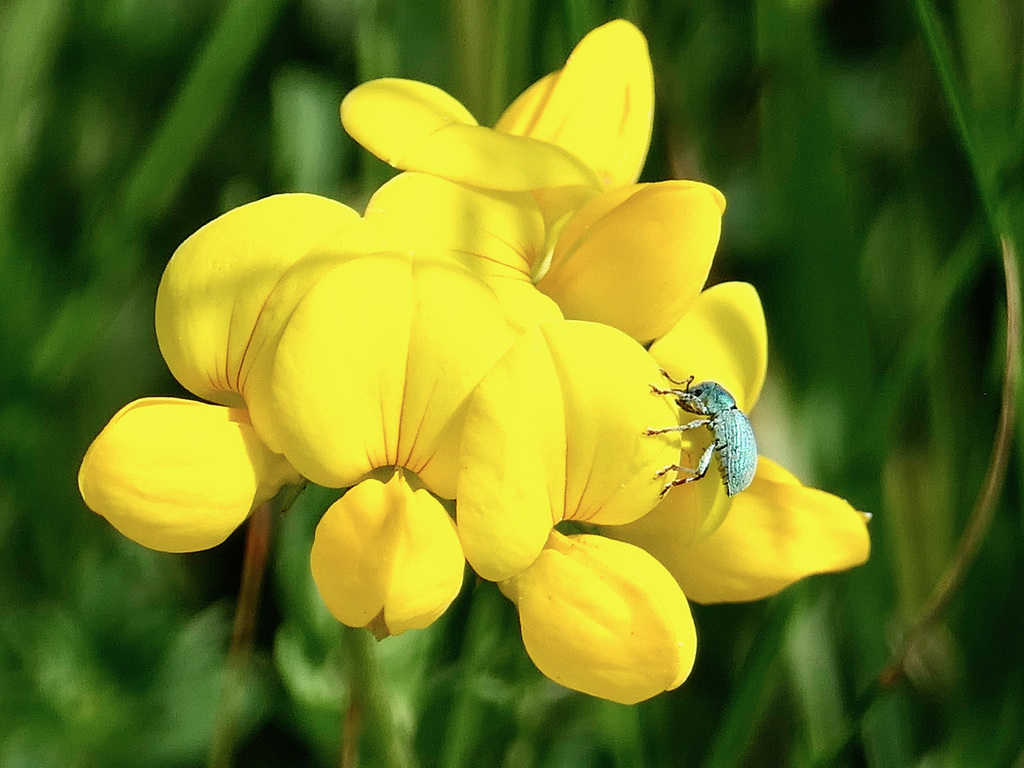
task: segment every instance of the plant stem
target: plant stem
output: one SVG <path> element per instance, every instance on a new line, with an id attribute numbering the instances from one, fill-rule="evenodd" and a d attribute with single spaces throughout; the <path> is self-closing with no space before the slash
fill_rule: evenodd
<path id="1" fill-rule="evenodd" d="M 996 207 L 992 198 L 991 183 L 992 174 L 986 174 L 986 168 L 975 141 L 975 135 L 968 112 L 968 102 L 955 71 L 950 47 L 940 23 L 938 14 L 931 0 L 914 0 L 914 7 L 923 36 L 934 65 L 961 141 L 990 227 L 998 242 L 1001 237 L 1001 229 L 998 223 Z"/>
<path id="2" fill-rule="evenodd" d="M 207 762 L 208 768 L 227 768 L 231 765 L 237 736 L 237 705 L 246 668 L 251 654 L 255 624 L 270 547 L 271 525 L 270 502 L 264 502 L 253 511 L 248 521 L 239 595 L 234 617 L 232 635 L 212 740 Z"/>
<path id="3" fill-rule="evenodd" d="M 765 704 L 775 687 L 772 682 L 775 666 L 795 604 L 795 598 L 791 592 L 782 594 L 774 599 L 770 617 L 760 629 L 757 642 L 752 645 L 738 677 L 738 687 L 720 721 L 720 725 L 713 739 L 704 768 L 720 768 L 740 764 L 753 737 L 758 720 L 763 713 Z"/>
<path id="4" fill-rule="evenodd" d="M 380 751 L 381 763 L 387 768 L 411 768 L 413 760 L 396 726 L 391 705 L 381 678 L 376 656 L 376 641 L 367 629 L 345 627 L 345 642 L 343 648 L 346 661 L 345 665 L 349 686 L 349 703 L 343 715 L 343 724 L 339 762 L 340 768 L 349 768 L 358 764 L 360 738 L 362 734 L 362 723 L 368 723 Z"/>
<path id="5" fill-rule="evenodd" d="M 474 682 L 486 673 L 488 664 L 494 657 L 494 628 L 501 622 L 500 603 L 505 599 L 492 584 L 478 584 L 471 592 L 469 614 L 465 629 L 458 673 L 452 678 L 453 694 L 445 726 L 443 743 L 438 763 L 441 768 L 462 768 L 473 763 L 474 735 L 479 732 L 482 714 L 479 692 L 473 686 Z"/>
<path id="6" fill-rule="evenodd" d="M 1021 318 L 1021 300 L 1018 267 L 1015 254 L 1009 240 L 1004 237 L 1002 241 L 1003 262 L 1005 275 L 1007 309 L 1006 360 L 1000 416 L 992 456 L 982 489 L 971 512 L 954 556 L 918 618 L 907 632 L 887 666 L 879 676 L 878 681 L 883 688 L 895 686 L 905 675 L 905 663 L 917 643 L 937 620 L 960 585 L 990 526 L 1005 476 L 1014 429 L 1017 385 L 1020 374 Z"/>

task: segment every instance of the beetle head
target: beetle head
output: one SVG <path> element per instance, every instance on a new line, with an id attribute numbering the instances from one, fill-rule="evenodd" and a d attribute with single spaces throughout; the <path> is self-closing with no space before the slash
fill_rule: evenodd
<path id="1" fill-rule="evenodd" d="M 712 381 L 704 381 L 688 387 L 688 393 L 703 404 L 706 414 L 713 415 L 737 406 L 736 401 L 726 389 L 716 382 Z"/>

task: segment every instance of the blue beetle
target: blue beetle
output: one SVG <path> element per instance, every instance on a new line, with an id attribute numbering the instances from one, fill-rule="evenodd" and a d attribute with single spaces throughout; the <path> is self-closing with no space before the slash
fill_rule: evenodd
<path id="1" fill-rule="evenodd" d="M 673 384 L 682 385 L 682 389 L 661 389 L 651 384 L 652 393 L 659 395 L 672 395 L 683 410 L 703 417 L 685 424 L 659 429 L 647 429 L 645 434 L 651 435 L 685 431 L 705 425 L 714 439 L 701 456 L 696 469 L 673 464 L 657 472 L 659 477 L 671 471 L 685 472 L 690 474 L 674 480 L 663 488 L 662 495 L 672 487 L 701 479 L 707 474 L 714 451 L 718 452 L 719 466 L 727 495 L 734 496 L 747 488 L 753 479 L 757 464 L 757 449 L 752 427 L 746 415 L 739 409 L 733 396 L 717 382 L 706 381 L 693 385 L 693 376 L 678 382 L 662 369 L 662 374 Z"/>

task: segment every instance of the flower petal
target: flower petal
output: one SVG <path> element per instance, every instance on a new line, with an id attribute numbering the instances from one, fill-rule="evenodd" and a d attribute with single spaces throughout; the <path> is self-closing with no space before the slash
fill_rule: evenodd
<path id="1" fill-rule="evenodd" d="M 459 102 L 436 87 L 410 80 L 384 79 L 362 84 L 347 95 L 341 104 L 341 117 L 346 130 L 363 146 L 389 164 L 403 170 L 424 172 L 487 189 L 527 191 L 537 188 L 579 185 L 598 186 L 597 179 L 593 171 L 577 157 L 559 146 L 526 137 L 508 135 L 478 125 L 472 116 Z"/>
<path id="2" fill-rule="evenodd" d="M 376 156 L 393 165 L 425 138 L 448 125 L 477 125 L 476 119 L 459 101 L 441 89 L 418 81 L 394 78 L 383 78 L 361 84 L 347 94 L 340 105 L 341 123 L 352 138 Z"/>
<path id="3" fill-rule="evenodd" d="M 595 170 L 604 188 L 614 188 L 637 181 L 650 143 L 653 116 L 654 80 L 646 40 L 635 26 L 625 20 L 615 20 L 595 29 L 581 40 L 560 72 L 552 73 L 529 88 L 505 112 L 496 126 L 497 130 L 547 141 L 569 150 Z"/>
<path id="4" fill-rule="evenodd" d="M 315 246 L 281 275 L 268 296 L 260 312 L 239 378 L 238 386 L 248 407 L 253 426 L 270 449 L 281 454 L 284 450 L 272 409 L 268 404 L 272 396 L 274 355 L 297 305 L 324 276 L 345 262 L 367 255 L 358 251 L 348 250 L 329 241 Z M 375 236 L 366 226 L 362 245 L 369 249 Z"/>
<path id="5" fill-rule="evenodd" d="M 650 385 L 659 379 L 657 367 L 641 346 L 613 328 L 592 323 L 555 321 L 544 323 L 520 336 L 473 391 L 462 445 L 462 469 L 458 491 L 458 525 L 467 559 L 482 577 L 496 581 L 506 580 L 530 565 L 542 549 L 552 526 L 563 519 L 615 523 L 636 519 L 654 506 L 667 479 L 655 474 L 679 455 L 678 435 L 647 436 L 643 430 L 673 420 L 675 411 L 668 400 L 651 395 Z"/>
<path id="6" fill-rule="evenodd" d="M 256 436 L 243 410 L 169 398 L 145 398 L 122 407 L 92 443 L 83 460 L 79 475 L 79 489 L 87 506 L 104 517 L 125 536 L 149 548 L 169 552 L 199 551 L 218 545 L 245 520 L 253 507 L 272 497 L 286 482 L 297 482 L 299 477 L 281 456 L 271 453 Z"/>
<path id="7" fill-rule="evenodd" d="M 534 139 L 504 134 L 483 126 L 450 125 L 424 138 L 391 164 L 403 170 L 431 173 L 463 183 L 487 189 L 514 191 L 527 191 L 539 188 L 571 186 L 598 186 L 597 181 L 593 171 L 572 154 L 558 146 Z"/>
<path id="8" fill-rule="evenodd" d="M 407 172 L 398 175 L 376 191 L 367 205 L 364 218 L 381 229 L 383 247 L 395 250 L 441 250 L 452 251 L 511 268 L 528 277 L 534 261 L 545 247 L 544 221 L 531 196 L 526 193 L 503 193 L 473 188 L 439 177 L 421 173 Z"/>
<path id="9" fill-rule="evenodd" d="M 473 188 L 435 176 L 410 172 L 400 174 L 380 188 L 370 200 L 363 218 L 376 230 L 383 248 L 405 251 L 437 250 L 447 253 L 487 283 L 498 297 L 509 323 L 515 328 L 524 330 L 543 320 L 562 318 L 557 305 L 535 288 L 530 278 L 532 264 L 545 250 L 545 227 L 541 213 L 529 193 L 502 193 Z"/>
<path id="10" fill-rule="evenodd" d="M 741 410 L 749 411 L 757 401 L 767 371 L 767 330 L 762 306 L 755 288 L 747 283 L 731 282 L 714 286 L 702 292 L 675 327 L 651 346 L 650 353 L 674 378 L 681 379 L 694 375 L 695 381 L 710 380 L 718 382 L 732 394 Z"/>
<path id="11" fill-rule="evenodd" d="M 732 499 L 732 508 L 720 527 L 706 538 L 688 536 L 694 523 L 660 508 L 630 525 L 605 529 L 608 534 L 642 547 L 667 566 L 690 599 L 703 603 L 751 601 L 769 596 L 800 579 L 813 574 L 840 571 L 866 562 L 870 548 L 866 516 L 857 511 L 844 500 L 823 491 L 801 485 L 790 473 L 762 456 L 752 486 Z"/>
<path id="12" fill-rule="evenodd" d="M 568 318 L 592 320 L 615 326 L 643 343 L 667 333 L 684 314 L 703 288 L 718 243 L 725 200 L 719 191 L 700 182 L 668 181 L 655 184 L 635 185 L 605 193 L 584 205 L 568 223 L 557 241 L 550 269 L 538 283 L 538 288 L 553 298 Z"/>
<path id="13" fill-rule="evenodd" d="M 201 398 L 231 406 L 243 406 L 239 383 L 252 340 L 253 331 L 268 295 L 283 272 L 319 242 L 330 237 L 339 240 L 361 223 L 356 212 L 338 202 L 308 194 L 282 194 L 258 200 L 227 212 L 194 233 L 175 251 L 162 277 L 156 300 L 156 329 L 160 349 L 172 373 L 182 385 Z"/>
<path id="14" fill-rule="evenodd" d="M 621 542 L 590 535 L 564 537 L 556 532 L 534 564 L 504 588 L 512 593 L 519 610 L 524 643 L 532 660 L 545 675 L 567 687 L 622 704 L 633 704 L 680 685 L 690 673 L 695 658 L 696 635 L 687 600 L 667 570 L 643 550 Z"/>
<path id="15" fill-rule="evenodd" d="M 548 270 L 552 253 L 558 237 L 566 224 L 583 205 L 604 193 L 599 187 L 576 185 L 578 186 L 558 187 L 533 190 L 532 195 L 543 217 L 547 231 L 547 244 L 545 248 L 548 264 L 537 261 L 534 265 L 534 275 L 535 279 Z M 537 272 L 542 265 L 543 272 Z"/>
<path id="16" fill-rule="evenodd" d="M 732 507 L 732 498 L 727 495 L 718 466 L 718 454 L 712 456 L 712 463 L 705 477 L 697 481 L 671 487 L 659 504 L 647 516 L 654 520 L 663 518 L 672 520 L 674 525 L 678 525 L 678 535 L 686 542 L 696 541 L 709 535 L 723 522 Z M 682 451 L 674 461 L 680 466 L 695 468 L 705 450 L 711 443 L 712 436 L 709 430 L 701 428 L 682 432 Z M 618 539 L 614 527 L 604 532 Z M 683 413 L 683 422 L 691 415 Z"/>
<path id="17" fill-rule="evenodd" d="M 267 410 L 258 417 L 272 423 L 285 455 L 310 480 L 329 487 L 349 487 L 375 468 L 394 465 L 410 468 L 438 495 L 453 498 L 459 463 L 458 452 L 467 400 L 472 388 L 508 345 L 512 337 L 493 292 L 477 278 L 450 259 L 404 254 L 376 254 L 346 261 L 323 276 L 296 305 L 274 355 L 267 396 L 258 398 L 252 407 Z"/>
<path id="18" fill-rule="evenodd" d="M 312 573 L 320 594 L 331 613 L 342 623 L 355 627 L 365 626 L 381 615 L 388 635 L 397 635 L 409 629 L 425 627 L 438 618 L 456 597 L 462 584 L 465 565 L 454 524 L 442 505 L 426 489 L 413 490 L 400 470 L 385 483 L 373 478 L 362 481 L 331 506 L 318 524 L 311 554 Z"/>

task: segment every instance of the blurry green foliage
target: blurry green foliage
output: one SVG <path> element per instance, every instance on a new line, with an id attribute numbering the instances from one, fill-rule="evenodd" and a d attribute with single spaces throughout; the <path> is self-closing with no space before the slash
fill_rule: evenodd
<path id="1" fill-rule="evenodd" d="M 366 0 L 6 0 L 0 14 L 0 766 L 187 766 L 204 762 L 219 702 L 241 554 L 239 535 L 215 551 L 191 556 L 156 555 L 122 539 L 80 503 L 74 477 L 87 444 L 122 403 L 143 395 L 182 393 L 161 362 L 151 324 L 156 284 L 169 254 L 192 231 L 228 208 L 270 193 L 304 189 L 359 206 L 392 171 L 353 145 L 338 123 L 338 102 L 355 83 L 385 74 L 422 79 L 451 91 L 487 123 L 531 81 L 557 67 L 585 31 L 620 14 L 636 21 L 649 37 L 658 92 L 655 135 L 645 178 L 700 178 L 723 189 L 730 203 L 712 280 L 743 279 L 759 287 L 769 320 L 770 384 L 754 417 L 764 452 L 874 515 L 872 560 L 854 573 L 811 580 L 759 605 L 695 608 L 701 642 L 695 674 L 681 689 L 636 707 L 621 707 L 563 690 L 541 677 L 523 652 L 513 608 L 491 585 L 468 582 L 460 599 L 434 627 L 385 642 L 374 653 L 393 712 L 392 730 L 376 729 L 372 705 L 362 740 L 364 765 L 412 756 L 425 766 L 864 765 L 1024 765 L 1024 617 L 1017 588 L 1024 578 L 1024 431 L 990 535 L 948 613 L 912 659 L 910 684 L 865 700 L 862 696 L 949 561 L 989 460 L 1004 362 L 1004 303 L 996 234 L 1024 244 L 1024 13 L 1016 0 L 907 1 L 729 0 L 402 1 Z M 342 717 L 358 661 L 371 651 L 326 614 L 309 576 L 308 551 L 316 521 L 331 498 L 311 488 L 281 522 L 252 659 L 236 703 L 240 765 L 335 765 Z"/>

